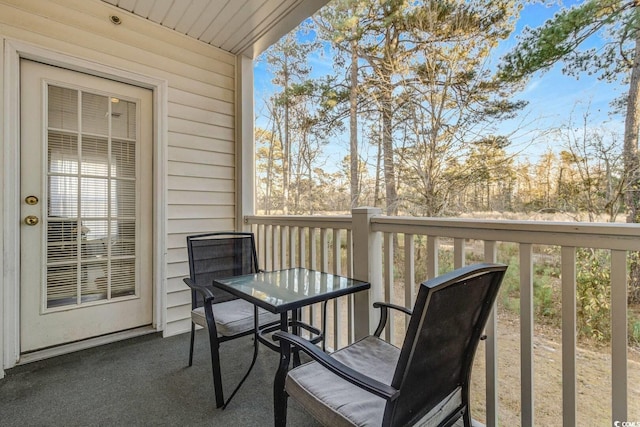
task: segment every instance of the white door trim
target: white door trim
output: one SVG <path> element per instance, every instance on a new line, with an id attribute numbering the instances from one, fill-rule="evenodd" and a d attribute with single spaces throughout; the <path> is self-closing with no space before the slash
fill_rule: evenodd
<path id="1" fill-rule="evenodd" d="M 157 331 L 164 330 L 166 323 L 166 288 L 167 154 L 168 137 L 167 124 L 167 114 L 168 82 L 164 80 L 85 60 L 16 40 L 4 39 L 3 71 L 4 75 L 3 98 L 4 124 L 2 160 L 3 170 L 1 179 L 4 187 L 2 199 L 3 237 L 0 245 L 4 258 L 0 265 L 3 288 L 0 292 L 0 312 L 2 328 L 0 332 L 0 350 L 3 360 L 0 370 L 0 378 L 4 377 L 4 370 L 15 366 L 20 357 L 20 315 L 19 311 L 20 279 L 20 230 L 16 225 L 20 223 L 20 161 L 20 71 L 19 66 L 21 57 L 150 89 L 153 91 L 153 158 L 154 162 L 153 179 L 153 246 L 154 250 L 153 257 L 153 325 Z"/>

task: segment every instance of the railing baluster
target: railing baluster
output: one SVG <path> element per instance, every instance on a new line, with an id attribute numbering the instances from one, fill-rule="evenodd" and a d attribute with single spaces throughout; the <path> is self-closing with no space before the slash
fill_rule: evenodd
<path id="1" fill-rule="evenodd" d="M 485 345 L 485 351 L 486 405 L 486 425 L 489 427 L 496 427 L 498 424 L 498 375 L 497 362 L 498 358 L 497 337 L 497 327 L 496 306 L 494 306 L 487 321 L 485 332 L 488 339 L 484 341 Z M 497 245 L 495 241 L 484 241 L 484 262 L 496 263 L 497 258 Z"/>
<path id="2" fill-rule="evenodd" d="M 466 263 L 465 256 L 465 239 L 461 238 L 454 238 L 454 267 L 455 269 L 463 267 Z"/>
<path id="3" fill-rule="evenodd" d="M 272 243 L 273 261 L 272 270 L 276 270 L 280 268 L 279 249 L 278 251 L 279 245 L 279 232 L 280 226 L 274 225 L 272 229 Z"/>
<path id="4" fill-rule="evenodd" d="M 340 229 L 335 228 L 332 230 L 333 236 L 333 249 L 332 247 L 334 265 L 333 266 L 333 274 L 340 275 L 342 270 L 341 249 L 341 236 Z"/>
<path id="5" fill-rule="evenodd" d="M 320 231 L 320 270 L 324 272 L 328 272 L 329 268 L 328 243 L 328 229 L 323 227 Z"/>
<path id="6" fill-rule="evenodd" d="M 316 228 L 309 228 L 309 265 L 310 269 L 317 270 L 317 237 Z"/>
<path id="7" fill-rule="evenodd" d="M 298 266 L 303 268 L 308 266 L 307 258 L 306 254 L 307 250 L 306 239 L 307 232 L 307 228 L 303 227 L 298 227 L 298 255 L 299 261 Z"/>
<path id="8" fill-rule="evenodd" d="M 296 240 L 298 227 L 292 226 L 294 227 L 289 227 L 289 267 L 294 267 L 300 265 L 296 261 Z"/>
<path id="9" fill-rule="evenodd" d="M 316 228 L 310 226 L 309 231 L 309 268 L 313 270 L 317 270 L 317 237 Z M 315 314 L 316 312 L 314 304 L 309 307 L 309 315 L 311 320 L 310 324 L 318 326 L 315 320 L 316 316 Z M 324 330 L 323 333 L 327 333 Z"/>
<path id="10" fill-rule="evenodd" d="M 341 318 L 341 311 L 343 303 L 342 298 L 337 298 L 333 300 L 334 344 L 334 349 L 339 349 L 342 338 L 342 334 L 343 322 Z M 341 252 L 340 254 L 341 243 L 340 230 L 335 228 L 332 230 L 333 236 L 333 246 L 332 250 L 333 254 L 333 274 L 340 275 L 341 273 Z"/>
<path id="11" fill-rule="evenodd" d="M 438 274 L 439 265 L 438 261 L 439 245 L 439 237 L 430 235 L 427 238 L 427 278 L 430 279 L 436 277 Z"/>
<path id="12" fill-rule="evenodd" d="M 393 304 L 394 281 L 393 252 L 394 251 L 393 244 L 393 233 L 384 233 L 384 283 L 385 301 Z M 395 336 L 394 319 L 395 314 L 391 313 L 390 319 L 388 321 L 385 331 L 385 338 L 388 342 L 392 342 L 393 337 Z"/>
<path id="13" fill-rule="evenodd" d="M 267 268 L 267 253 L 268 251 L 266 243 L 267 239 L 266 238 L 267 229 L 267 225 L 258 225 L 258 231 L 260 243 L 261 261 L 260 266 L 265 269 Z"/>
<path id="14" fill-rule="evenodd" d="M 329 272 L 329 261 L 328 228 L 320 228 L 320 270 L 324 272 Z M 321 312 L 321 322 L 324 321 L 328 330 L 333 324 L 329 322 L 330 318 L 322 320 L 322 316 L 324 315 L 324 312 Z M 329 307 L 331 304 L 332 306 L 331 302 L 327 302 L 328 305 L 326 311 L 328 317 L 330 312 Z M 328 336 L 324 336 L 327 341 L 327 345 L 331 344 Z M 333 349 L 337 350 L 334 345 Z M 329 331 L 325 331 L 325 335 L 326 333 Z"/>
<path id="15" fill-rule="evenodd" d="M 628 420 L 627 406 L 628 396 L 628 357 L 627 352 L 628 345 L 627 300 L 628 296 L 627 271 L 627 251 L 611 250 L 611 332 L 612 336 L 611 345 L 612 356 L 611 360 L 612 368 L 612 422 L 618 421 L 622 422 Z"/>
<path id="16" fill-rule="evenodd" d="M 353 235 L 351 230 L 345 229 L 347 241 L 346 242 L 346 248 L 347 276 L 352 277 L 353 275 Z"/>
<path id="17" fill-rule="evenodd" d="M 281 224 L 280 229 L 280 264 L 279 268 L 282 269 L 287 268 L 287 233 L 289 229 L 289 226 L 282 226 Z"/>
<path id="18" fill-rule="evenodd" d="M 534 420 L 533 357 L 533 267 L 532 244 L 524 243 L 520 245 L 520 292 L 521 334 L 520 338 L 521 364 L 521 425 L 524 427 L 532 427 L 534 424 Z"/>
<path id="19" fill-rule="evenodd" d="M 346 252 L 347 262 L 347 277 L 353 277 L 353 237 L 351 230 L 346 230 L 347 242 Z M 353 300 L 353 295 L 348 295 L 348 305 L 347 310 L 348 322 L 347 335 L 348 344 L 354 343 L 354 331 Z"/>
<path id="20" fill-rule="evenodd" d="M 307 248 L 306 243 L 306 234 L 307 228 L 300 226 L 301 227 L 296 227 L 298 236 L 298 244 L 297 248 L 298 252 L 298 262 L 297 267 L 308 267 L 306 253 Z M 302 310 L 302 320 L 306 321 L 307 323 L 311 324 L 311 319 L 309 311 L 309 307 L 304 307 Z"/>
<path id="21" fill-rule="evenodd" d="M 561 267 L 562 301 L 561 315 L 562 323 L 562 372 L 563 420 L 563 426 L 575 426 L 577 410 L 576 391 L 577 386 L 576 379 L 576 251 L 575 247 L 562 246 L 561 251 Z"/>
<path id="22" fill-rule="evenodd" d="M 274 255 L 272 243 L 273 227 L 275 226 L 270 225 L 266 225 L 265 228 L 264 241 L 265 239 L 265 262 L 264 266 L 265 270 L 274 270 L 273 265 L 273 257 Z"/>
<path id="23" fill-rule="evenodd" d="M 405 299 L 404 303 L 405 307 L 412 308 L 415 298 L 415 259 L 414 238 L 414 234 L 404 234 L 404 241 L 404 295 Z M 405 316 L 405 330 L 408 324 L 410 316 Z"/>

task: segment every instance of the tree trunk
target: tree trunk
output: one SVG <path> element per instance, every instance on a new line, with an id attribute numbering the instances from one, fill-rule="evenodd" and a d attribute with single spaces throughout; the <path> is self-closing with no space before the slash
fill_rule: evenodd
<path id="1" fill-rule="evenodd" d="M 266 180 L 266 185 L 264 206 L 264 210 L 266 215 L 270 215 L 271 211 L 270 210 L 271 198 L 272 180 L 273 166 L 274 168 L 273 156 L 275 132 L 275 122 L 271 133 L 269 142 L 268 151 L 268 158 Z"/>
<path id="2" fill-rule="evenodd" d="M 289 182 L 291 174 L 290 161 L 290 134 L 289 111 L 289 82 L 288 61 L 285 53 L 284 74 L 284 89 L 285 93 L 284 102 L 284 133 L 283 146 L 283 158 L 282 162 L 283 166 L 283 215 L 287 215 L 289 211 L 288 209 L 289 197 Z"/>
<path id="3" fill-rule="evenodd" d="M 293 189 L 291 183 L 289 194 L 293 193 L 293 209 L 288 210 L 295 214 L 300 214 L 301 210 L 301 202 L 303 162 L 306 164 L 307 158 L 306 133 L 302 130 L 303 134 L 297 133 L 296 135 L 299 142 L 299 149 L 294 173 L 289 182 L 293 181 Z"/>
<path id="4" fill-rule="evenodd" d="M 377 145 L 376 162 L 375 176 L 374 193 L 374 207 L 380 206 L 380 180 L 381 182 L 380 176 L 382 157 L 382 149 L 381 132 L 379 132 L 378 135 Z"/>
<path id="5" fill-rule="evenodd" d="M 310 185 L 309 192 L 309 215 L 314 215 L 315 213 L 315 192 L 313 188 L 311 188 L 312 184 L 312 181 L 313 177 L 311 165 L 309 163 L 309 167 L 307 168 L 309 187 Z"/>
<path id="6" fill-rule="evenodd" d="M 351 43 L 351 57 L 350 92 L 349 96 L 350 108 L 350 182 L 351 208 L 357 207 L 359 200 L 359 157 L 358 152 L 357 111 L 358 89 L 358 62 L 357 41 L 355 38 Z"/>
<path id="7" fill-rule="evenodd" d="M 387 216 L 395 216 L 398 212 L 398 205 L 395 174 L 395 167 L 393 151 L 392 118 L 392 94 L 388 91 L 383 89 L 381 102 L 382 114 L 382 140 L 384 179 L 385 183 L 386 209 Z"/>
<path id="8" fill-rule="evenodd" d="M 638 151 L 638 129 L 640 122 L 639 114 L 640 110 L 639 100 L 640 78 L 640 32 L 635 41 L 635 54 L 630 79 L 625 122 L 624 145 L 623 153 L 626 184 L 625 189 L 625 200 L 628 214 L 627 223 L 640 223 L 640 181 Z M 633 302 L 640 302 L 640 253 L 634 251 L 631 255 L 630 270 L 630 294 L 629 299 Z"/>
<path id="9" fill-rule="evenodd" d="M 281 142 L 282 160 L 282 169 L 283 191 L 284 187 L 285 176 L 286 172 L 284 168 L 286 164 L 284 158 L 284 135 L 282 119 L 281 115 L 279 113 L 275 113 L 278 111 L 278 107 L 274 105 L 274 125 L 277 127 L 278 137 Z M 286 200 L 282 199 L 282 206 L 286 205 Z"/>

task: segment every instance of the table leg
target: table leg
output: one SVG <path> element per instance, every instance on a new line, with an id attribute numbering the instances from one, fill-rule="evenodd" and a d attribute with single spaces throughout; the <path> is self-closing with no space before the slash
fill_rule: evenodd
<path id="1" fill-rule="evenodd" d="M 286 426 L 287 410 L 287 404 L 288 396 L 285 390 L 285 382 L 288 371 L 290 361 L 291 347 L 289 342 L 281 340 L 280 343 L 280 360 L 278 370 L 277 370 L 274 382 L 274 426 Z M 288 317 L 287 313 L 281 313 L 280 328 L 284 332 L 288 331 Z"/>
<path id="2" fill-rule="evenodd" d="M 292 310 L 291 316 L 293 323 L 292 329 L 292 333 L 297 336 L 300 336 L 300 329 L 297 325 L 301 318 L 301 309 Z M 293 352 L 293 364 L 295 368 L 301 364 L 300 356 L 300 352 L 298 348 L 294 345 Z"/>

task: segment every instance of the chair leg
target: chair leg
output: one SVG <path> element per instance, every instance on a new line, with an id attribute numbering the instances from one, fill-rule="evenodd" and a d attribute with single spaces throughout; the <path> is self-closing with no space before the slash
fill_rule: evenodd
<path id="1" fill-rule="evenodd" d="M 284 387 L 290 361 L 290 348 L 286 348 L 281 354 L 279 368 L 278 368 L 274 382 L 274 426 L 279 427 L 286 427 L 287 411 L 287 407 L 288 395 Z M 280 345 L 284 344 L 282 341 Z"/>
<path id="2" fill-rule="evenodd" d="M 193 356 L 194 345 L 195 331 L 195 325 L 193 322 L 191 326 L 190 346 L 189 361 L 188 366 L 192 366 Z"/>
<path id="3" fill-rule="evenodd" d="M 211 301 L 205 300 L 204 306 L 205 310 L 205 317 L 207 321 L 207 326 L 209 338 L 211 357 L 213 382 L 216 402 L 216 407 L 220 408 L 224 406 L 224 398 L 222 385 L 219 348 L 220 344 L 218 338 L 216 326 L 211 305 Z"/>
<path id="4" fill-rule="evenodd" d="M 473 422 L 470 415 L 468 408 L 463 415 L 463 423 L 465 427 L 471 427 L 473 426 Z"/>
<path id="5" fill-rule="evenodd" d="M 247 371 L 232 393 L 224 404 L 223 409 L 227 409 L 226 408 L 247 378 L 252 370 L 256 362 L 258 354 L 259 348 L 259 342 L 257 338 L 258 328 L 257 322 L 255 322 L 254 331 L 254 350 L 252 360 L 250 365 Z M 254 309 L 256 318 L 257 320 L 257 305 Z"/>
<path id="6" fill-rule="evenodd" d="M 217 338 L 215 339 L 210 339 L 212 369 L 215 396 L 216 402 L 216 408 L 220 408 L 224 406 L 224 398 L 222 384 L 220 364 L 219 345 Z"/>
<path id="7" fill-rule="evenodd" d="M 470 384 L 466 383 L 462 390 L 462 400 L 463 404 L 462 413 L 461 412 L 464 427 L 472 427 L 472 423 L 473 424 L 470 412 L 470 400 L 469 396 L 470 394 L 469 385 Z"/>
<path id="8" fill-rule="evenodd" d="M 274 395 L 274 410 L 275 415 L 274 426 L 277 427 L 286 427 L 287 419 L 287 408 L 288 394 L 283 391 L 280 396 L 276 397 Z"/>

